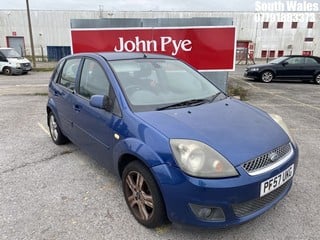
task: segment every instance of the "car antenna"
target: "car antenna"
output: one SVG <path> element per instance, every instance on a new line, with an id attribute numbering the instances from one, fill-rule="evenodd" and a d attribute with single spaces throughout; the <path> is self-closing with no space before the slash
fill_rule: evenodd
<path id="1" fill-rule="evenodd" d="M 147 58 L 147 56 L 143 51 L 143 57 L 146 58 Z"/>

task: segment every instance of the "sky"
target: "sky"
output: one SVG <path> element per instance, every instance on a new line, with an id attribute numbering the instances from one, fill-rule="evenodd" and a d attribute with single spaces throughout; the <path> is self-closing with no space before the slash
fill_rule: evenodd
<path id="1" fill-rule="evenodd" d="M 26 1 L 29 1 L 30 9 L 37 10 L 92 10 L 115 11 L 191 11 L 256 11 L 258 5 L 260 6 L 269 4 L 273 5 L 297 2 L 303 4 L 309 4 L 316 3 L 320 12 L 320 0 L 4 0 L 0 0 L 2 2 L 0 5 L 0 10 L 13 9 L 26 9 Z M 266 7 L 272 11 L 273 7 L 269 5 Z"/>
<path id="2" fill-rule="evenodd" d="M 30 9 L 39 10 L 97 10 L 102 9 L 105 11 L 150 11 L 148 10 L 157 11 L 229 11 L 253 11 L 255 7 L 255 0 L 28 0 L 29 2 Z M 26 9 L 26 0 L 6 0 L 6 4 L 0 4 L 0 9 Z"/>

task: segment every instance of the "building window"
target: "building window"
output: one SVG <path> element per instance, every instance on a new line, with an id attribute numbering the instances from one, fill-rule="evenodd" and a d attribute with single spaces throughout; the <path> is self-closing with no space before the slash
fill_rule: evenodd
<path id="1" fill-rule="evenodd" d="M 313 42 L 314 38 L 310 37 L 306 37 L 305 40 L 305 42 Z"/>
<path id="2" fill-rule="evenodd" d="M 267 51 L 266 50 L 262 50 L 261 53 L 261 58 L 266 58 L 267 56 Z"/>
<path id="3" fill-rule="evenodd" d="M 269 27 L 269 22 L 263 22 L 263 29 L 268 29 Z"/>
<path id="4" fill-rule="evenodd" d="M 284 24 L 283 22 L 277 22 L 277 27 L 278 29 L 282 29 Z"/>
<path id="5" fill-rule="evenodd" d="M 303 50 L 302 55 L 307 56 L 311 56 L 312 54 L 312 52 L 310 51 L 304 51 Z"/>
<path id="6" fill-rule="evenodd" d="M 307 27 L 308 29 L 312 29 L 314 24 L 314 22 L 308 22 Z"/>
<path id="7" fill-rule="evenodd" d="M 270 58 L 274 58 L 275 56 L 275 50 L 270 50 L 269 52 L 269 56 Z"/>
<path id="8" fill-rule="evenodd" d="M 282 50 L 278 50 L 278 57 L 282 57 L 284 55 L 284 51 Z"/>
<path id="9" fill-rule="evenodd" d="M 294 29 L 296 29 L 298 25 L 298 22 L 292 22 L 291 24 L 291 28 Z"/>

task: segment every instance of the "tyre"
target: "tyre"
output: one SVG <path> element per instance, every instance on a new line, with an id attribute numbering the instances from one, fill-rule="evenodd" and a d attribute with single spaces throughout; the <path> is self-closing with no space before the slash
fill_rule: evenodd
<path id="1" fill-rule="evenodd" d="M 51 111 L 48 116 L 48 123 L 51 137 L 54 143 L 58 145 L 62 145 L 68 142 L 68 140 L 63 134 L 61 131 L 57 121 L 53 113 Z"/>
<path id="2" fill-rule="evenodd" d="M 138 161 L 133 161 L 128 164 L 125 168 L 122 175 L 122 183 L 124 196 L 127 204 L 131 212 L 137 221 L 141 224 L 148 228 L 154 228 L 162 225 L 167 220 L 165 207 L 163 201 L 162 196 L 156 183 L 151 173 L 148 168 Z"/>
<path id="3" fill-rule="evenodd" d="M 315 76 L 314 80 L 314 83 L 319 84 L 320 84 L 320 73 L 319 73 Z"/>
<path id="4" fill-rule="evenodd" d="M 6 75 L 12 75 L 12 69 L 10 67 L 6 67 L 3 69 L 3 73 Z"/>
<path id="5" fill-rule="evenodd" d="M 270 71 L 265 71 L 261 73 L 260 80 L 263 82 L 267 83 L 271 82 L 274 78 L 274 74 Z"/>

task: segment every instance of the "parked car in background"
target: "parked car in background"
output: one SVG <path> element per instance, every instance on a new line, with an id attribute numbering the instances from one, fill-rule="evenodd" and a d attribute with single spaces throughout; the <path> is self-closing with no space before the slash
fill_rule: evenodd
<path id="1" fill-rule="evenodd" d="M 11 48 L 0 48 L 0 72 L 2 72 L 6 75 L 19 74 L 25 74 L 32 70 L 31 64 L 29 60 L 21 56 L 15 49 Z"/>
<path id="2" fill-rule="evenodd" d="M 312 81 L 317 84 L 320 84 L 320 57 L 310 56 L 290 55 L 292 56 L 284 56 L 273 60 L 266 64 L 253 65 L 246 68 L 244 75 L 245 77 L 263 81 L 263 82 L 268 83 L 276 79 L 282 79 L 301 80 L 306 81 L 304 80 Z"/>
<path id="3" fill-rule="evenodd" d="M 138 222 L 149 228 L 158 227 L 168 219 L 174 222 L 209 227 L 225 227 L 245 222 L 262 214 L 279 202 L 290 190 L 298 161 L 298 148 L 281 117 L 265 112 L 238 100 L 228 97 L 197 71 L 186 64 L 172 57 L 154 54 L 132 53 L 87 53 L 73 55 L 63 58 L 58 64 L 50 80 L 47 108 L 47 119 L 52 141 L 58 145 L 63 144 L 70 140 L 122 179 L 123 194 L 131 212 Z"/>

